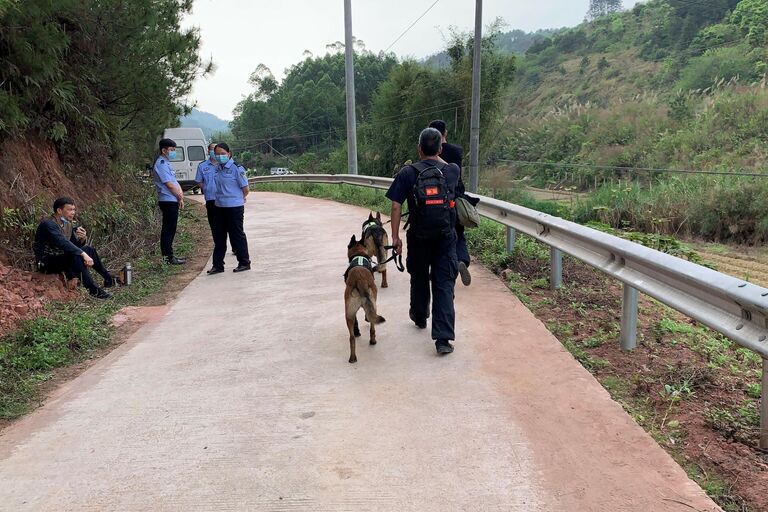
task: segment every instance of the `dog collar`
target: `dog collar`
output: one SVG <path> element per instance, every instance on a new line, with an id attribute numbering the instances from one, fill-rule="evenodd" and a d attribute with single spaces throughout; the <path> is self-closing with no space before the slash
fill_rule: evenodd
<path id="1" fill-rule="evenodd" d="M 363 232 L 367 231 L 370 228 L 379 225 L 374 221 L 370 221 L 363 225 Z"/>

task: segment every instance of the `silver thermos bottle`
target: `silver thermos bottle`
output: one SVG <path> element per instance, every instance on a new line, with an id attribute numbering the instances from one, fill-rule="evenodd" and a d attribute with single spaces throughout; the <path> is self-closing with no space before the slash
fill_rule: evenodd
<path id="1" fill-rule="evenodd" d="M 131 285 L 133 281 L 133 271 L 130 261 L 122 268 L 122 281 L 124 285 Z"/>

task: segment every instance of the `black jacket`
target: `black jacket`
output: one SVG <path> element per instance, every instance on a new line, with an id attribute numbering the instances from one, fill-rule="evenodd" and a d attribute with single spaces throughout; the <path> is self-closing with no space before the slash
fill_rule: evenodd
<path id="1" fill-rule="evenodd" d="M 460 146 L 445 142 L 442 146 L 442 151 L 440 155 L 441 158 L 448 163 L 453 163 L 459 166 L 460 170 L 462 168 L 463 150 Z"/>
<path id="2" fill-rule="evenodd" d="M 456 193 L 457 197 L 463 196 L 465 192 L 465 187 L 461 175 L 463 154 L 463 150 L 460 146 L 445 142 L 447 143 L 442 144 L 442 151 L 440 155 L 441 158 L 448 163 L 452 163 L 458 165 L 459 169 L 459 176 L 458 185 L 456 189 Z"/>
<path id="3" fill-rule="evenodd" d="M 52 255 L 63 254 L 79 255 L 84 251 L 80 248 L 85 244 L 78 239 L 73 231 L 69 239 L 67 239 L 61 227 L 51 217 L 42 221 L 37 228 L 34 241 L 33 248 L 36 262 L 42 261 L 43 257 Z"/>

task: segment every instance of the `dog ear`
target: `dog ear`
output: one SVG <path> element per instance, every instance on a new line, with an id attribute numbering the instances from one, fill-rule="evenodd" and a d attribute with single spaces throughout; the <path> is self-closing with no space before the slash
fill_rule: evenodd
<path id="1" fill-rule="evenodd" d="M 373 213 L 369 213 L 369 216 L 368 221 L 372 221 L 374 218 L 372 214 Z"/>
<path id="2" fill-rule="evenodd" d="M 381 222 L 381 215 L 378 211 L 376 215 L 376 220 L 380 222 Z"/>
<path id="3" fill-rule="evenodd" d="M 353 246 L 357 243 L 356 237 L 357 236 L 353 235 L 350 240 L 348 247 L 349 248 Z"/>

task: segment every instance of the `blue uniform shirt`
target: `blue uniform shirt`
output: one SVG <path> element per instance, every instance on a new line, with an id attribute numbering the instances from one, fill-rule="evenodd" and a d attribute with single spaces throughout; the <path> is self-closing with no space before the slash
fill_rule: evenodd
<path id="1" fill-rule="evenodd" d="M 202 184 L 202 190 L 206 201 L 216 200 L 216 189 L 215 176 L 217 169 L 217 165 L 209 160 L 200 163 L 197 169 L 195 181 Z"/>
<path id="2" fill-rule="evenodd" d="M 398 173 L 385 196 L 392 201 L 403 204 L 410 198 L 412 200 L 413 189 L 416 184 L 419 172 L 413 167 L 409 165 L 401 169 Z M 444 164 L 430 158 L 426 158 L 423 162 L 433 164 L 442 170 L 448 186 L 455 191 L 460 177 L 460 168 L 455 164 Z"/>
<path id="3" fill-rule="evenodd" d="M 160 155 L 156 161 L 154 166 L 153 179 L 155 185 L 158 193 L 158 201 L 163 202 L 178 202 L 178 200 L 173 194 L 166 184 L 166 183 L 171 182 L 178 185 L 175 174 L 166 157 Z"/>
<path id="4" fill-rule="evenodd" d="M 245 169 L 235 164 L 234 160 L 230 159 L 226 164 L 217 166 L 217 172 L 215 173 L 216 193 L 215 203 L 217 207 L 239 207 L 245 204 L 242 188 L 248 186 L 248 182 Z"/>

